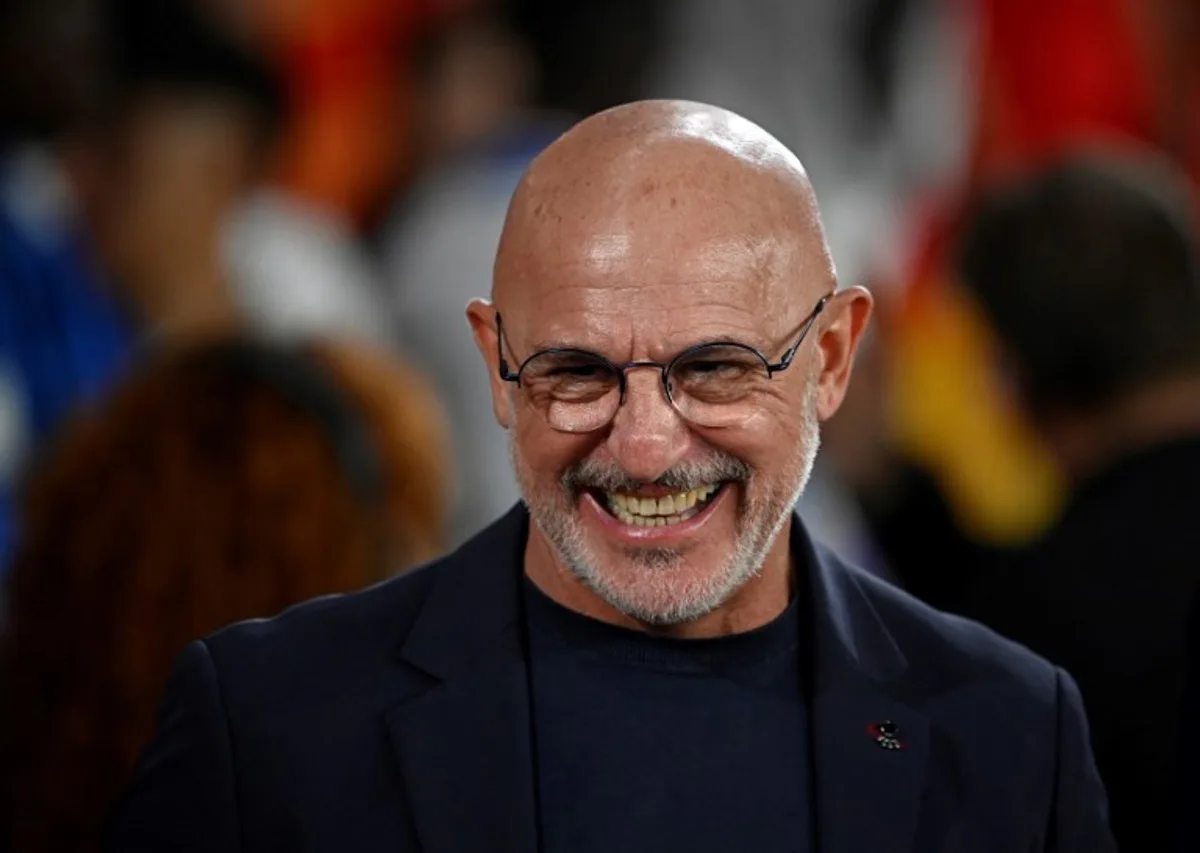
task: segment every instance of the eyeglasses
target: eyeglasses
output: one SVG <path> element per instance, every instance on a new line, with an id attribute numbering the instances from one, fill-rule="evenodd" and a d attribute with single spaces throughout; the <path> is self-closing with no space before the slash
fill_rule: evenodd
<path id="1" fill-rule="evenodd" d="M 666 398 L 684 419 L 699 426 L 718 428 L 741 425 L 755 415 L 761 392 L 774 375 L 787 370 L 815 321 L 833 296 L 831 292 L 820 299 L 802 324 L 797 340 L 772 364 L 759 350 L 739 342 L 723 341 L 699 344 L 682 351 L 669 362 L 639 361 L 617 364 L 594 352 L 573 348 L 551 348 L 538 351 L 523 361 L 514 374 L 504 356 L 504 335 L 501 315 L 496 313 L 500 379 L 517 384 L 553 429 L 571 433 L 587 433 L 604 427 L 612 420 L 625 400 L 628 370 L 636 368 L 658 368 Z"/>

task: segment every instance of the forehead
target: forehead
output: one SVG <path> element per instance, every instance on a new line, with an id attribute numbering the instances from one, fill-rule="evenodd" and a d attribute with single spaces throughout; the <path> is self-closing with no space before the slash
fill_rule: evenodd
<path id="1" fill-rule="evenodd" d="M 769 336 L 788 323 L 809 292 L 822 288 L 820 259 L 809 258 L 802 208 L 784 203 L 761 176 L 711 166 L 700 176 L 688 169 L 645 170 L 601 186 L 596 176 L 538 188 L 497 264 L 496 279 L 535 335 L 572 341 L 606 343 L 613 337 L 653 338 L 667 346 L 719 335 Z"/>

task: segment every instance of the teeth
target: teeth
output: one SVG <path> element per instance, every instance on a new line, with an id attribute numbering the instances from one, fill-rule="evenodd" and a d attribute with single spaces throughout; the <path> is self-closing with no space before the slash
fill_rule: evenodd
<path id="1" fill-rule="evenodd" d="M 614 515 L 624 523 L 639 526 L 667 526 L 692 517 L 698 512 L 697 505 L 712 496 L 718 489 L 718 485 L 712 484 L 685 492 L 654 498 L 641 497 L 619 493 L 608 493 L 608 505 Z"/>

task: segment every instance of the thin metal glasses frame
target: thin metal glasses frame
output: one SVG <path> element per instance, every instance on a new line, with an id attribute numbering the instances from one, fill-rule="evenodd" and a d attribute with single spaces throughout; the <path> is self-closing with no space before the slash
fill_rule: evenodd
<path id="1" fill-rule="evenodd" d="M 501 313 L 496 311 L 496 319 L 499 379 L 521 386 L 521 377 L 527 365 L 542 356 L 572 354 L 580 355 L 610 368 L 618 380 L 619 398 L 618 409 L 624 404 L 627 384 L 626 375 L 628 370 L 638 368 L 654 368 L 659 370 L 663 389 L 668 401 L 675 405 L 670 380 L 671 372 L 677 363 L 711 347 L 734 347 L 752 354 L 761 361 L 769 377 L 787 370 L 793 362 L 796 354 L 814 323 L 833 297 L 832 291 L 821 298 L 802 324 L 796 342 L 786 350 L 778 361 L 772 363 L 757 349 L 741 342 L 724 340 L 711 341 L 691 346 L 679 353 L 667 362 L 645 361 L 634 361 L 618 364 L 595 352 L 573 347 L 555 347 L 539 350 L 522 361 L 514 373 L 504 355 L 504 334 Z"/>

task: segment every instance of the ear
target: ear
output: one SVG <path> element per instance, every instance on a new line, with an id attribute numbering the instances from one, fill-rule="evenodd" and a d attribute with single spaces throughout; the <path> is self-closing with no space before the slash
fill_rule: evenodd
<path id="1" fill-rule="evenodd" d="M 826 321 L 821 327 L 818 345 L 822 360 L 817 389 L 817 415 L 822 422 L 834 415 L 842 403 L 850 380 L 854 359 L 872 314 L 874 301 L 869 291 L 861 287 L 852 287 L 835 294 L 824 312 Z"/>
<path id="2" fill-rule="evenodd" d="M 489 374 L 494 414 L 499 424 L 506 429 L 510 426 L 512 418 L 510 388 L 511 383 L 500 378 L 500 366 L 499 337 L 496 322 L 497 311 L 490 301 L 483 299 L 472 299 L 467 308 L 466 315 L 472 329 L 476 344 L 484 361 Z"/>

